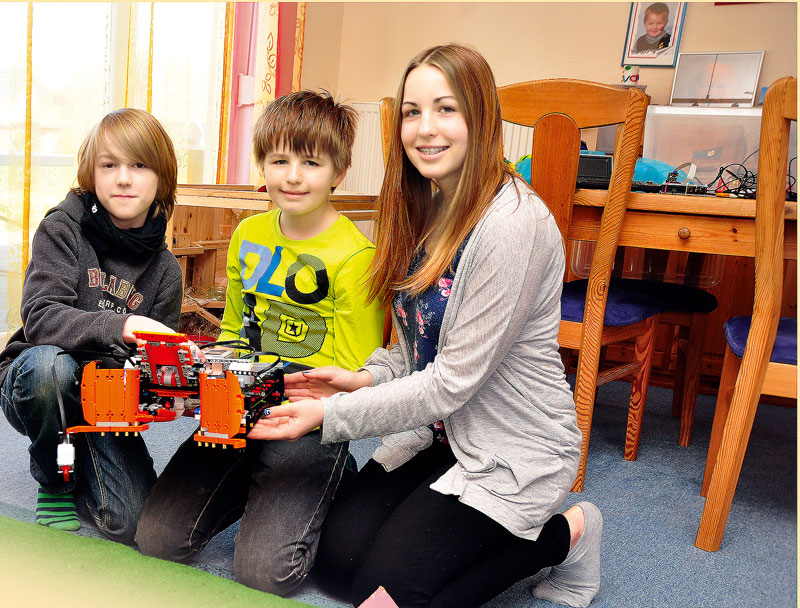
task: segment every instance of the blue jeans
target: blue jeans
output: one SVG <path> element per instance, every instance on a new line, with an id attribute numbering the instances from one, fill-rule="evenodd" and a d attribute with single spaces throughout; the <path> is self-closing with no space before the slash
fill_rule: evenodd
<path id="1" fill-rule="evenodd" d="M 58 494 L 74 491 L 77 508 L 82 517 L 94 522 L 99 531 L 112 540 L 132 544 L 140 510 L 156 478 L 152 459 L 141 436 L 116 436 L 111 433 L 79 433 L 74 436 L 75 454 L 74 481 L 65 482 L 56 462 L 56 453 L 62 424 L 51 368 L 55 359 L 58 382 L 64 405 L 67 426 L 85 424 L 80 403 L 80 380 L 81 366 L 69 355 L 55 356 L 61 349 L 54 346 L 34 346 L 22 352 L 11 365 L 0 389 L 0 406 L 11 426 L 32 440 L 29 449 L 31 474 L 46 492 Z"/>
<path id="2" fill-rule="evenodd" d="M 242 518 L 235 540 L 234 571 L 236 579 L 247 586 L 279 595 L 287 595 L 304 581 L 315 559 L 322 522 L 341 478 L 347 454 L 347 443 L 320 444 L 320 432 L 313 432 L 296 441 L 248 441 L 245 450 L 227 450 L 200 446 L 190 437 L 179 448 L 160 476 L 147 501 L 140 517 L 136 541 L 144 554 L 180 562 L 188 561 L 205 547 L 212 537 Z"/>

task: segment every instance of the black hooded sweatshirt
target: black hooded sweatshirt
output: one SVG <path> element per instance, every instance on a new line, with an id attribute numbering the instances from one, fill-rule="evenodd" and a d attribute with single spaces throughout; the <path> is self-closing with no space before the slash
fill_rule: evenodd
<path id="1" fill-rule="evenodd" d="M 125 346 L 122 332 L 125 321 L 131 314 L 149 317 L 177 330 L 182 300 L 182 272 L 175 257 L 167 248 L 162 235 L 154 250 L 140 255 L 114 251 L 99 255 L 86 236 L 84 215 L 91 204 L 86 202 L 93 194 L 79 196 L 71 191 L 64 201 L 47 212 L 36 231 L 33 239 L 31 259 L 26 271 L 20 308 L 23 326 L 10 337 L 7 347 L 0 355 L 0 376 L 4 377 L 6 369 L 17 355 L 30 345 L 54 345 L 66 350 L 89 350 L 105 352 L 113 345 Z"/>

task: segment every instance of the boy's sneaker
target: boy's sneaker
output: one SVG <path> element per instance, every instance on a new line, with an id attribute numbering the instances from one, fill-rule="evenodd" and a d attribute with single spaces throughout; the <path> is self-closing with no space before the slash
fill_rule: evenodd
<path id="1" fill-rule="evenodd" d="M 70 492 L 62 494 L 54 494 L 46 492 L 40 487 L 37 494 L 36 519 L 37 524 L 68 531 L 75 531 L 80 529 L 80 524 L 77 514 L 73 494 Z"/>

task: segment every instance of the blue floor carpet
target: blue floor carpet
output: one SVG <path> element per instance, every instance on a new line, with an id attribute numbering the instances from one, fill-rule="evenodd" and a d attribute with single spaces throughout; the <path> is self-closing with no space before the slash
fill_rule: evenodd
<path id="1" fill-rule="evenodd" d="M 797 415 L 794 409 L 765 405 L 760 406 L 720 552 L 708 553 L 693 546 L 704 500 L 699 494 L 715 398 L 699 396 L 692 445 L 686 448 L 677 446 L 679 421 L 670 416 L 671 392 L 653 387 L 649 393 L 638 460 L 630 463 L 622 459 L 627 411 L 628 383 L 612 383 L 600 389 L 593 422 L 585 492 L 569 496 L 564 506 L 587 499 L 599 506 L 605 518 L 602 587 L 592 606 L 599 608 L 765 607 L 797 607 Z M 27 439 L 17 434 L 0 415 L 0 515 L 33 522 L 37 487 L 28 473 Z M 183 419 L 174 423 L 155 424 L 144 434 L 160 471 L 178 444 L 193 431 L 193 420 Z M 192 565 L 223 577 L 232 578 L 235 525 L 216 537 Z M 528 590 L 534 578 L 515 585 L 483 608 L 549 608 L 552 604 L 532 598 Z M 325 595 L 308 582 L 292 598 L 319 608 L 339 608 L 345 605 Z M 375 440 L 352 442 L 351 449 L 361 465 L 370 456 Z M 90 530 L 82 529 L 79 534 L 96 535 Z"/>

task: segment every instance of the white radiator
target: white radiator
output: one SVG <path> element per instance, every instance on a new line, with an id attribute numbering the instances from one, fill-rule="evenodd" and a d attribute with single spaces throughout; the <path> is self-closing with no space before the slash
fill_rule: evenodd
<path id="1" fill-rule="evenodd" d="M 503 131 L 504 155 L 506 159 L 516 164 L 522 156 L 531 154 L 532 144 L 533 128 L 519 125 L 503 121 Z"/>
<path id="2" fill-rule="evenodd" d="M 383 156 L 380 129 L 379 103 L 375 102 L 360 102 L 351 104 L 359 113 L 359 121 L 352 156 L 352 165 L 338 190 L 345 192 L 375 195 L 379 193 L 384 174 Z M 503 121 L 504 156 L 515 164 L 523 155 L 530 154 L 533 129 Z"/>
<path id="3" fill-rule="evenodd" d="M 380 125 L 379 104 L 375 102 L 360 102 L 351 104 L 358 112 L 359 118 L 352 156 L 352 164 L 338 190 L 346 192 L 375 195 L 379 193 L 384 175 L 383 154 L 380 133 Z"/>

